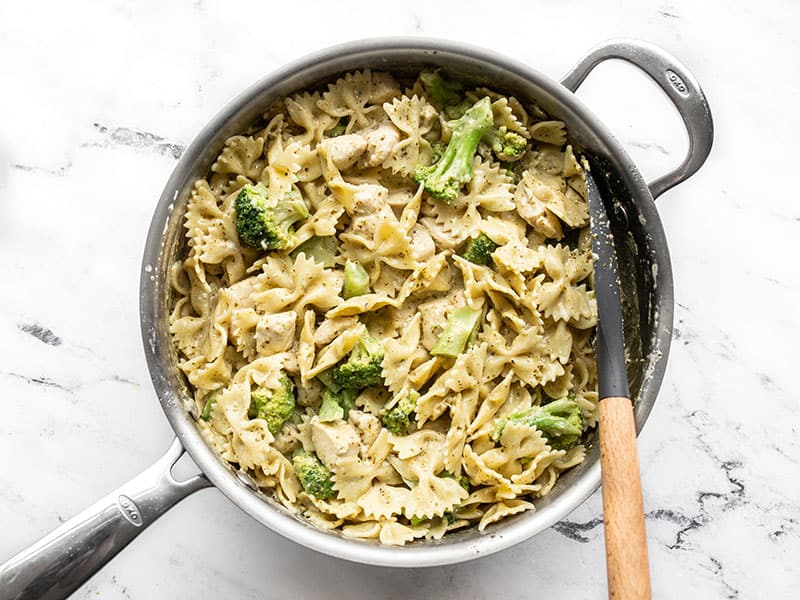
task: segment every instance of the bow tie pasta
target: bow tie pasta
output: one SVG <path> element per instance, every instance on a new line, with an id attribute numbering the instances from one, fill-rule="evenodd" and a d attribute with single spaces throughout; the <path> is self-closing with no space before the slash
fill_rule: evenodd
<path id="1" fill-rule="evenodd" d="M 423 72 L 405 88 L 391 74 L 366 71 L 350 73 L 321 90 L 297 93 L 245 132 L 228 139 L 207 176 L 195 183 L 185 214 L 186 249 L 172 270 L 171 336 L 195 403 L 190 407 L 207 442 L 233 467 L 242 470 L 292 512 L 323 528 L 340 530 L 344 535 L 394 544 L 441 537 L 461 527 L 483 527 L 536 506 L 536 499 L 549 493 L 561 473 L 584 460 L 583 435 L 596 424 L 597 374 L 591 343 L 597 321 L 585 181 L 562 122 L 543 119 L 542 110 L 485 88 L 472 89 L 435 71 Z"/>

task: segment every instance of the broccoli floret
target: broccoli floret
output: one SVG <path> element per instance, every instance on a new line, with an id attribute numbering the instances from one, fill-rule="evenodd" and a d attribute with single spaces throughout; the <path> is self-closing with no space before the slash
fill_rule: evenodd
<path id="1" fill-rule="evenodd" d="M 537 429 L 544 435 L 551 447 L 558 449 L 567 449 L 577 442 L 583 432 L 583 419 L 581 407 L 572 397 L 567 397 L 514 414 L 507 418 L 495 419 L 493 432 L 491 436 L 494 441 L 499 441 L 507 422 L 521 423 Z"/>
<path id="2" fill-rule="evenodd" d="M 210 421 L 212 411 L 215 404 L 218 396 L 214 395 L 207 399 L 204 405 L 200 418 L 205 421 Z"/>
<path id="3" fill-rule="evenodd" d="M 382 364 L 384 356 L 384 352 L 380 342 L 367 331 L 359 340 L 346 359 L 338 364 L 333 370 L 332 377 L 333 383 L 341 388 L 359 390 L 367 387 L 381 384 L 383 380 L 382 373 Z"/>
<path id="4" fill-rule="evenodd" d="M 433 71 L 424 71 L 420 73 L 419 78 L 426 93 L 434 106 L 440 109 L 446 106 L 456 104 L 462 100 L 461 91 L 463 87 L 460 82 L 455 81 L 445 78 L 438 69 Z"/>
<path id="5" fill-rule="evenodd" d="M 314 236 L 301 244 L 289 254 L 294 260 L 301 253 L 327 268 L 331 268 L 335 266 L 336 262 L 336 256 L 338 248 L 338 244 L 335 236 Z"/>
<path id="6" fill-rule="evenodd" d="M 326 500 L 333 498 L 336 493 L 333 487 L 332 473 L 320 460 L 315 453 L 301 451 L 295 453 L 293 457 L 293 465 L 295 472 L 305 491 L 319 499 Z"/>
<path id="7" fill-rule="evenodd" d="M 453 203 L 462 187 L 471 180 L 473 161 L 480 140 L 493 125 L 493 117 L 489 98 L 485 97 L 477 102 L 460 118 L 449 123 L 452 131 L 450 140 L 441 158 L 430 166 L 418 166 L 414 175 L 415 180 L 422 183 L 429 194 L 448 203 Z"/>
<path id="8" fill-rule="evenodd" d="M 350 410 L 355 408 L 355 401 L 358 395 L 357 390 L 347 389 L 343 389 L 337 396 L 337 400 L 340 406 L 343 410 L 343 419 L 348 419 Z"/>
<path id="9" fill-rule="evenodd" d="M 370 292 L 370 280 L 369 275 L 364 267 L 359 263 L 348 260 L 345 265 L 344 270 L 344 279 L 342 291 L 342 295 L 346 299 L 366 294 Z"/>
<path id="10" fill-rule="evenodd" d="M 472 104 L 464 98 L 462 93 L 463 85 L 459 82 L 444 77 L 439 70 L 421 72 L 419 78 L 425 91 L 431 102 L 436 108 L 443 112 L 448 119 L 453 120 L 462 117 Z"/>
<path id="11" fill-rule="evenodd" d="M 492 261 L 491 255 L 499 246 L 490 238 L 482 232 L 474 238 L 470 239 L 461 255 L 465 259 L 473 263 L 486 266 Z"/>
<path id="12" fill-rule="evenodd" d="M 398 435 L 404 433 L 408 428 L 411 422 L 411 414 L 415 411 L 419 394 L 416 390 L 410 390 L 410 392 L 405 396 L 390 409 L 382 412 L 381 417 L 384 427 L 390 431 Z"/>
<path id="13" fill-rule="evenodd" d="M 239 193 L 235 201 L 236 225 L 239 238 L 245 245 L 266 250 L 284 249 L 291 245 L 293 239 L 294 223 L 309 216 L 309 211 L 298 190 L 294 189 L 280 198 L 270 198 L 266 187 L 260 183 L 256 185 L 245 185 Z"/>
<path id="14" fill-rule="evenodd" d="M 325 131 L 324 133 L 326 137 L 336 137 L 340 136 L 344 134 L 349 123 L 349 117 L 345 116 L 340 118 L 336 124 L 332 128 Z"/>
<path id="15" fill-rule="evenodd" d="M 432 104 L 443 113 L 450 120 L 460 119 L 471 107 L 470 102 L 464 98 L 462 93 L 463 87 L 460 82 L 454 81 L 446 78 L 436 69 L 435 71 L 423 71 L 419 77 L 421 83 Z M 522 135 L 508 130 L 506 126 L 489 128 L 485 133 L 482 140 L 490 147 L 499 160 L 509 162 L 518 160 L 525 152 L 527 145 L 527 141 Z"/>
<path id="16" fill-rule="evenodd" d="M 320 421 L 326 422 L 339 420 L 348 418 L 350 410 L 355 407 L 355 400 L 357 393 L 353 390 L 344 389 L 337 393 L 325 388 L 322 393 L 322 400 L 318 414 Z"/>
<path id="17" fill-rule="evenodd" d="M 454 358 L 461 354 L 470 343 L 474 341 L 478 331 L 482 315 L 482 310 L 473 310 L 466 305 L 453 311 L 443 332 L 431 350 L 431 354 L 435 356 L 444 356 Z"/>
<path id="18" fill-rule="evenodd" d="M 330 422 L 340 420 L 344 418 L 344 409 L 340 406 L 334 393 L 327 389 L 324 389 L 322 395 L 322 399 L 318 414 L 320 422 Z"/>
<path id="19" fill-rule="evenodd" d="M 446 144 L 439 142 L 434 142 L 431 147 L 431 163 L 435 163 L 442 157 L 444 153 L 446 148 Z"/>
<path id="20" fill-rule="evenodd" d="M 279 389 L 258 388 L 251 392 L 251 401 L 248 412 L 249 418 L 253 419 L 260 418 L 266 421 L 269 430 L 273 435 L 277 434 L 293 413 L 295 408 L 295 397 L 292 382 L 286 373 L 282 373 L 279 380 Z"/>
<path id="21" fill-rule="evenodd" d="M 509 131 L 505 125 L 498 128 L 492 127 L 484 136 L 483 140 L 492 150 L 497 158 L 502 161 L 511 162 L 518 160 L 525 153 L 527 145 L 527 140 L 521 135 L 513 131 Z"/>
<path id="22" fill-rule="evenodd" d="M 472 105 L 468 100 L 465 99 L 455 104 L 445 106 L 442 110 L 446 118 L 450 120 L 460 119 Z"/>

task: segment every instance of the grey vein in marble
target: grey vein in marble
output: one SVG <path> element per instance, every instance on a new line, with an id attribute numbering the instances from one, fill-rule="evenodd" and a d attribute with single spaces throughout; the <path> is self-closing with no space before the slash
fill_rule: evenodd
<path id="1" fill-rule="evenodd" d="M 716 464 L 718 468 L 725 476 L 730 486 L 729 492 L 721 492 L 701 490 L 696 492 L 697 515 L 690 516 L 677 514 L 685 523 L 681 529 L 676 533 L 675 540 L 668 548 L 684 550 L 689 548 L 688 538 L 691 533 L 705 525 L 714 518 L 711 512 L 715 509 L 725 513 L 746 503 L 745 486 L 742 480 L 733 473 L 742 467 L 742 462 L 737 460 L 724 460 L 719 457 L 710 444 L 703 439 L 703 433 L 707 430 L 711 419 L 707 413 L 697 410 L 686 416 L 686 421 L 696 431 L 695 440 L 704 453 Z M 721 501 L 721 505 L 712 507 L 707 506 L 708 501 L 713 499 Z"/>
<path id="2" fill-rule="evenodd" d="M 560 521 L 553 526 L 553 529 L 568 539 L 582 543 L 587 543 L 591 540 L 582 534 L 595 529 L 604 523 L 602 518 L 595 518 L 586 522 Z"/>
<path id="3" fill-rule="evenodd" d="M 657 10 L 659 14 L 666 19 L 671 19 L 678 20 L 682 19 L 682 16 L 676 12 L 674 7 L 670 6 L 666 6 Z"/>
<path id="4" fill-rule="evenodd" d="M 17 324 L 19 330 L 32 336 L 45 344 L 53 346 L 60 346 L 62 342 L 61 338 L 55 334 L 52 330 L 36 322 L 21 322 Z"/>
<path id="5" fill-rule="evenodd" d="M 62 390 L 70 393 L 74 392 L 77 388 L 73 386 L 67 386 L 59 383 L 47 377 L 39 376 L 29 376 L 14 372 L 0 372 L 0 376 L 4 375 L 19 379 L 29 384 Z"/>
<path id="6" fill-rule="evenodd" d="M 39 173 L 62 177 L 72 168 L 72 161 L 67 161 L 66 163 L 54 168 L 49 168 L 36 165 L 32 165 L 16 163 L 12 163 L 12 168 L 22 171 L 34 173 Z"/>
<path id="7" fill-rule="evenodd" d="M 93 127 L 101 136 L 102 141 L 85 144 L 89 146 L 97 146 L 106 147 L 115 145 L 129 147 L 136 149 L 156 152 L 164 156 L 169 156 L 175 159 L 180 158 L 185 148 L 182 144 L 170 141 L 159 135 L 149 132 L 127 127 L 115 127 L 103 125 L 99 123 L 93 123 Z"/>
<path id="8" fill-rule="evenodd" d="M 88 380 L 81 381 L 72 385 L 64 384 L 44 376 L 32 376 L 10 371 L 6 372 L 0 371 L 0 376 L 6 376 L 18 379 L 24 381 L 25 383 L 46 388 L 51 388 L 63 391 L 72 394 L 89 385 L 106 382 L 114 382 L 132 386 L 139 387 L 139 384 L 131 380 L 118 375 L 110 375 Z"/>

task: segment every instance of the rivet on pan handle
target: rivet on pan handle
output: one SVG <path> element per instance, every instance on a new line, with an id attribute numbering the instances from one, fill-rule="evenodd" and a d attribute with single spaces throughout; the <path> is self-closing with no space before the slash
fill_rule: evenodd
<path id="1" fill-rule="evenodd" d="M 598 65 L 606 60 L 617 59 L 631 63 L 649 76 L 668 96 L 678 111 L 686 127 L 689 139 L 689 148 L 686 157 L 678 167 L 648 183 L 649 188 L 654 199 L 691 176 L 702 166 L 709 154 L 713 143 L 713 123 L 709 105 L 699 84 L 687 68 L 667 52 L 655 45 L 632 39 L 614 39 L 603 43 L 592 49 L 560 82 L 574 93 L 591 71 Z"/>
<path id="2" fill-rule="evenodd" d="M 153 465 L 133 479 L 68 521 L 33 545 L 19 553 L 0 566 L 0 589 L 3 600 L 58 600 L 66 598 L 158 518 L 178 502 L 194 492 L 212 484 L 201 473 L 183 481 L 176 481 L 170 471 L 185 450 L 177 437 L 166 453 Z"/>

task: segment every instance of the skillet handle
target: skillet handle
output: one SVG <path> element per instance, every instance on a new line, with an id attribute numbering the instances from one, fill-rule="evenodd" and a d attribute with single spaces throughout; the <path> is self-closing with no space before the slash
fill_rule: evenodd
<path id="1" fill-rule="evenodd" d="M 180 482 L 173 478 L 170 470 L 185 451 L 177 437 L 167 452 L 153 465 L 124 485 L 73 518 L 33 545 L 19 553 L 0 566 L 0 595 L 5 600 L 60 600 L 66 598 L 125 547 L 154 521 L 178 502 L 194 492 L 212 485 L 202 473 Z"/>
<path id="2" fill-rule="evenodd" d="M 689 149 L 686 157 L 678 167 L 647 184 L 654 199 L 691 176 L 702 166 L 710 152 L 713 140 L 713 123 L 709 105 L 700 85 L 686 67 L 664 50 L 650 43 L 632 39 L 614 39 L 603 43 L 591 50 L 560 82 L 574 93 L 591 71 L 602 62 L 612 59 L 619 59 L 631 63 L 649 76 L 668 96 L 678 111 L 686 127 L 689 139 Z"/>

